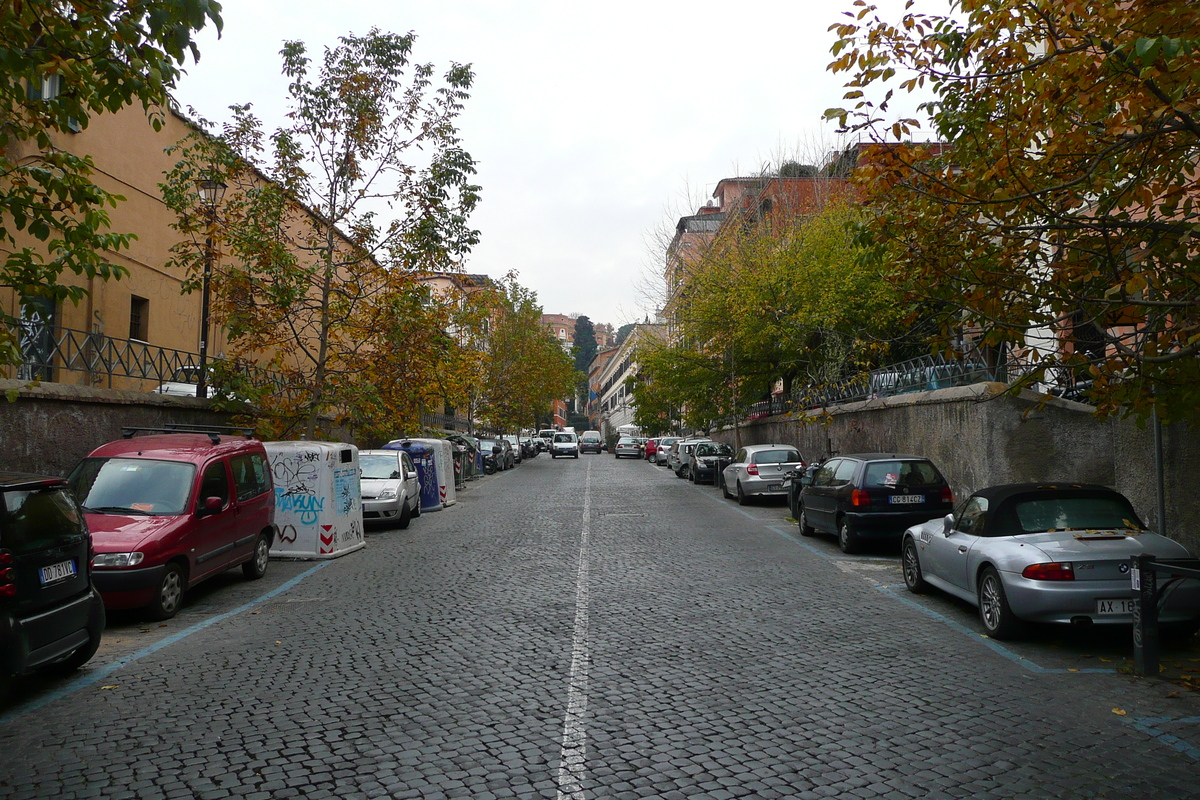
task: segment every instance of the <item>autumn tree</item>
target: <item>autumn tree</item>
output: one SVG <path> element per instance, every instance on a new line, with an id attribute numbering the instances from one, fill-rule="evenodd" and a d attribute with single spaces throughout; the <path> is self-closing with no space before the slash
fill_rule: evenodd
<path id="1" fill-rule="evenodd" d="M 1025 366 L 1019 386 L 1041 381 L 1064 386 L 1087 380 L 1099 413 L 1149 414 L 1153 407 L 1166 419 L 1200 419 L 1200 285 L 1197 188 L 1200 133 L 1200 7 L 1193 3 L 1134 0 L 1112 3 L 956 0 L 947 16 L 908 12 L 894 22 L 881 18 L 875 7 L 860 0 L 836 30 L 832 71 L 848 74 L 847 107 L 826 112 L 850 130 L 879 142 L 856 172 L 865 200 L 876 213 L 860 241 L 876 259 L 888 259 L 907 295 L 936 307 L 942 341 L 949 348 L 964 336 Z M 929 98 L 912 117 L 895 112 L 896 95 L 910 91 Z M 903 144 L 925 125 L 949 148 Z"/>
<path id="2" fill-rule="evenodd" d="M 667 342 L 648 342 L 639 349 L 639 362 L 650 379 L 635 386 L 637 404 L 655 415 L 674 408 L 688 427 L 707 428 L 720 418 L 743 413 L 749 405 L 768 396 L 777 381 L 782 381 L 786 396 L 803 387 L 816 387 L 874 365 L 889 353 L 892 341 L 904 332 L 897 295 L 877 264 L 859 261 L 853 241 L 853 226 L 863 218 L 863 211 L 847 201 L 832 201 L 818 213 L 756 226 L 731 225 L 690 263 L 673 305 L 674 337 Z"/>
<path id="3" fill-rule="evenodd" d="M 149 123 L 159 130 L 169 95 L 187 58 L 199 59 L 192 36 L 210 22 L 221 29 L 220 3 L 184 0 L 141 0 L 119 4 L 102 0 L 76 0 L 70 3 L 6 2 L 0 5 L 0 37 L 3 65 L 0 71 L 0 287 L 16 294 L 15 314 L 0 308 L 0 364 L 21 362 L 13 327 L 21 315 L 32 315 L 39 304 L 55 304 L 65 300 L 77 303 L 87 293 L 83 287 L 59 283 L 63 273 L 103 279 L 120 278 L 124 268 L 107 260 L 106 254 L 127 248 L 134 236 L 111 231 L 108 210 L 124 199 L 98 186 L 93 179 L 95 167 L 90 156 L 77 156 L 55 147 L 55 136 L 87 128 L 90 116 L 137 104 L 147 111 Z"/>
<path id="4" fill-rule="evenodd" d="M 323 413 L 404 408 L 410 415 L 421 403 L 424 371 L 446 346 L 442 316 L 425 317 L 428 297 L 416 281 L 417 272 L 453 270 L 479 237 L 466 221 L 478 200 L 474 162 L 461 145 L 456 124 L 473 79 L 469 67 L 453 63 L 436 86 L 433 66 L 410 60 L 415 36 L 372 31 L 365 36 L 344 36 L 314 64 L 302 42 L 287 42 L 282 50 L 284 72 L 290 79 L 288 125 L 267 134 L 247 106 L 232 106 L 233 117 L 219 136 L 200 130 L 177 149 L 181 160 L 162 187 L 167 203 L 177 211 L 184 240 L 175 250 L 175 263 L 200 277 L 211 246 L 225 253 L 214 276 L 219 323 L 226 326 L 233 357 L 268 365 L 283 377 L 282 385 L 256 396 L 275 416 L 295 422 L 311 438 Z M 193 184 L 200 179 L 220 180 L 230 186 L 217 214 L 206 214 L 197 205 Z"/>
<path id="5" fill-rule="evenodd" d="M 570 393 L 578 375 L 569 356 L 541 321 L 542 311 L 533 292 L 517 283 L 512 274 L 497 282 L 494 288 L 478 297 L 489 309 L 486 344 L 483 354 L 479 414 L 486 424 L 498 430 L 516 430 L 523 427 L 536 427 L 539 416 L 552 401 Z"/>

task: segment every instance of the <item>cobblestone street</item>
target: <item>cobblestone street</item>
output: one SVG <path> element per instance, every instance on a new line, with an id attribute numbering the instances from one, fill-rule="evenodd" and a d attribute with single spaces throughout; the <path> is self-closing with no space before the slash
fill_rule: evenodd
<path id="1" fill-rule="evenodd" d="M 1009 646 L 982 637 L 972 609 L 941 594 L 908 595 L 894 555 L 843 556 L 831 540 L 800 539 L 782 503 L 736 504 L 647 463 L 604 455 L 555 461 L 543 456 L 469 485 L 452 508 L 419 517 L 408 530 L 372 531 L 366 549 L 329 562 L 273 562 L 266 581 L 250 584 L 233 571 L 206 589 L 168 626 L 115 619 L 101 653 L 72 682 L 26 681 L 0 715 L 0 798 L 139 798 L 572 798 L 1200 798 L 1200 694 L 1116 671 L 1128 651 L 1127 630 L 1084 641 L 1041 634 Z M 1200 662 L 1195 646 L 1172 657 Z"/>

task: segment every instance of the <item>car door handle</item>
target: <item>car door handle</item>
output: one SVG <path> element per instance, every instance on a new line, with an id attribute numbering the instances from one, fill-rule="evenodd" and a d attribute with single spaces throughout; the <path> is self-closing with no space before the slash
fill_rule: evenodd
<path id="1" fill-rule="evenodd" d="M 957 550 L 961 553 L 966 553 L 968 549 L 966 546 L 959 546 Z"/>

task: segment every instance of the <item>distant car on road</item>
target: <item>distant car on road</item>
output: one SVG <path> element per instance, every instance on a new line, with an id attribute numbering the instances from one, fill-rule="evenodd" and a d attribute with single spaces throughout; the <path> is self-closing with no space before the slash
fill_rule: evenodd
<path id="1" fill-rule="evenodd" d="M 556 458 L 560 456 L 579 458 L 579 448 L 578 439 L 575 433 L 571 432 L 555 432 L 553 436 L 551 444 L 551 451 L 552 458 Z"/>
<path id="2" fill-rule="evenodd" d="M 679 439 L 679 437 L 664 437 L 659 439 L 652 462 L 657 465 L 668 465 L 671 448 Z"/>
<path id="3" fill-rule="evenodd" d="M 735 454 L 732 448 L 728 444 L 712 441 L 697 444 L 694 450 L 689 464 L 688 475 L 689 480 L 695 483 L 707 482 L 717 486 L 719 477 L 724 468 L 730 464 Z"/>
<path id="4" fill-rule="evenodd" d="M 636 440 L 632 437 L 623 436 L 619 438 L 614 448 L 614 456 L 617 458 L 625 457 L 640 458 L 641 451 Z"/>
<path id="5" fill-rule="evenodd" d="M 603 453 L 603 440 L 599 431 L 586 431 L 580 436 L 579 443 L 579 453 L 592 452 L 599 454 Z"/>
<path id="6" fill-rule="evenodd" d="M 1131 624 L 1134 594 L 1129 573 L 1131 556 L 1145 554 L 1165 559 L 1190 558 L 1190 553 L 1179 543 L 1148 531 L 1124 496 L 1104 486 L 1080 484 L 1018 484 L 993 487 L 976 492 L 951 514 L 908 528 L 902 538 L 902 566 L 907 589 L 919 593 L 933 586 L 976 606 L 985 631 L 992 638 L 1003 639 L 1018 635 L 1026 623 Z M 1175 578 L 1165 584 L 1159 614 L 1160 624 L 1189 633 L 1200 627 L 1200 581 Z"/>
<path id="7" fill-rule="evenodd" d="M 811 478 L 801 479 L 802 487 L 798 493 L 793 480 L 788 488 L 793 517 L 798 520 L 801 534 L 807 536 L 822 532 L 835 535 L 844 553 L 858 552 L 867 540 L 890 540 L 896 542 L 907 527 L 941 517 L 953 509 L 953 496 L 948 483 L 936 466 L 928 459 L 920 456 L 883 453 L 866 453 L 831 458 L 820 465 Z"/>

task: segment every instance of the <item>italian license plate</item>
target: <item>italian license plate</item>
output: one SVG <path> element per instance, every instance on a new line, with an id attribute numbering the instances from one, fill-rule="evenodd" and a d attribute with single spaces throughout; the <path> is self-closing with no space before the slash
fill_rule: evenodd
<path id="1" fill-rule="evenodd" d="M 907 494 L 905 495 L 893 495 L 889 497 L 889 503 L 894 504 L 920 504 L 924 502 L 924 495 L 917 495 Z"/>
<path id="2" fill-rule="evenodd" d="M 74 560 L 70 560 L 60 563 L 47 566 L 40 569 L 40 577 L 42 585 L 46 585 L 72 577 L 76 574 L 76 568 Z"/>
<path id="3" fill-rule="evenodd" d="M 1096 613 L 1099 615 L 1131 615 L 1133 610 L 1133 605 L 1135 601 L 1132 599 L 1098 599 L 1096 602 Z"/>
<path id="4" fill-rule="evenodd" d="M 767 484 L 767 492 L 780 492 L 784 491 L 784 487 L 782 483 L 773 483 L 775 482 Z"/>

